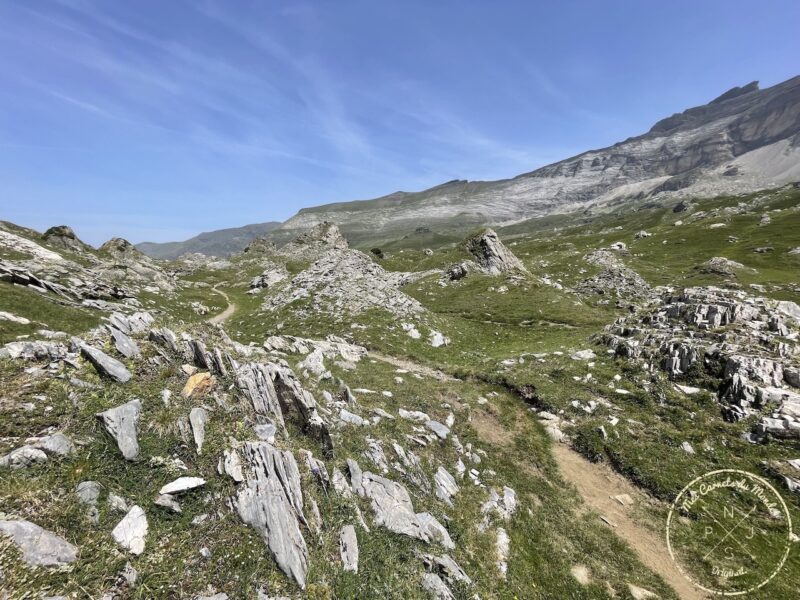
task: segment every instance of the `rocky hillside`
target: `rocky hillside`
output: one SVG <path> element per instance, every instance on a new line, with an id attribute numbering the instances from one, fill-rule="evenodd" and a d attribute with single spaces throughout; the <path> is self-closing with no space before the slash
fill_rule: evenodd
<path id="1" fill-rule="evenodd" d="M 373 200 L 338 203 L 304 209 L 272 232 L 270 237 L 280 244 L 289 241 L 301 231 L 324 221 L 335 222 L 350 241 L 359 245 L 380 244 L 414 233 L 423 223 L 426 229 L 443 234 L 463 232 L 478 225 L 503 224 L 546 215 L 599 209 L 631 199 L 644 197 L 713 196 L 730 192 L 748 192 L 800 180 L 800 76 L 760 91 L 756 82 L 729 91 L 704 106 L 692 108 L 657 122 L 649 132 L 606 148 L 588 152 L 508 180 L 489 182 L 452 181 L 421 192 L 398 192 Z"/>
<path id="2" fill-rule="evenodd" d="M 672 562 L 662 533 L 671 502 L 690 480 L 713 469 L 732 468 L 759 474 L 780 490 L 795 523 L 800 517 L 800 189 L 790 186 L 747 195 L 700 199 L 563 221 L 557 229 L 477 230 L 456 244 L 365 253 L 351 247 L 335 224 L 322 222 L 279 248 L 260 241 L 223 261 L 189 255 L 164 267 L 119 238 L 91 250 L 62 225 L 42 233 L 5 224 L 0 227 L 0 598 L 167 598 L 171 599 L 430 598 L 704 598 L 677 567 L 701 581 L 732 590 L 740 582 L 713 578 L 703 547 L 688 547 Z M 784 568 L 755 597 L 795 599 L 800 558 L 795 535 Z M 777 549 L 764 544 L 752 550 L 766 563 Z M 786 517 L 774 514 L 764 528 Z"/>
<path id="3" fill-rule="evenodd" d="M 280 225 L 280 222 L 266 222 L 202 233 L 182 242 L 168 242 L 164 243 L 144 242 L 136 244 L 136 248 L 145 254 L 153 258 L 171 260 L 175 259 L 184 254 L 199 253 L 208 256 L 225 257 L 237 252 L 241 252 L 250 242 L 265 235 Z"/>

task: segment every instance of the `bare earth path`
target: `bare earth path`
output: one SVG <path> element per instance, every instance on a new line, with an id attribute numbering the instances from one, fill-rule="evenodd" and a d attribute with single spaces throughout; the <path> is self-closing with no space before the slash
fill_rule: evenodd
<path id="1" fill-rule="evenodd" d="M 236 304 L 230 302 L 230 299 L 226 293 L 214 287 L 212 291 L 224 297 L 228 305 L 224 311 L 208 320 L 212 324 L 222 324 L 236 312 Z"/>
<path id="2" fill-rule="evenodd" d="M 664 537 L 637 523 L 630 514 L 631 508 L 624 506 L 611 496 L 627 494 L 638 504 L 646 500 L 646 495 L 623 477 L 605 465 L 592 463 L 564 444 L 554 442 L 552 449 L 563 477 L 576 487 L 588 507 L 605 517 L 614 525 L 613 531 L 630 546 L 645 565 L 658 574 L 673 588 L 682 599 L 703 599 L 707 597 L 681 574 L 669 554 Z"/>

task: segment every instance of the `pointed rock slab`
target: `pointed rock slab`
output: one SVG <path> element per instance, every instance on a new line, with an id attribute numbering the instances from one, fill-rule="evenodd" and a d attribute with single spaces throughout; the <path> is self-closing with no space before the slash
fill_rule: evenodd
<path id="1" fill-rule="evenodd" d="M 144 510 L 135 504 L 112 531 L 112 535 L 116 542 L 123 548 L 135 555 L 139 555 L 144 551 L 145 545 L 145 540 L 148 529 L 148 522 Z"/>
<path id="2" fill-rule="evenodd" d="M 455 547 L 446 529 L 429 513 L 415 513 L 409 493 L 403 485 L 370 472 L 362 472 L 359 488 L 353 486 L 359 495 L 370 499 L 375 516 L 375 523 L 386 528 L 391 531 L 428 542 L 436 542 L 442 544 L 447 550 Z M 351 478 L 353 472 L 351 466 Z"/>
<path id="3" fill-rule="evenodd" d="M 125 357 L 129 359 L 140 357 L 140 350 L 137 344 L 127 335 L 118 329 L 110 326 L 108 328 L 111 334 L 116 350 Z"/>
<path id="4" fill-rule="evenodd" d="M 468 586 L 472 584 L 471 580 L 459 565 L 448 554 L 438 556 L 426 554 L 421 556 L 423 560 L 430 569 L 439 571 L 450 583 L 459 582 L 463 583 Z"/>
<path id="5" fill-rule="evenodd" d="M 347 525 L 341 529 L 339 542 L 340 554 L 343 565 L 343 570 L 351 572 L 358 573 L 359 549 L 355 529 L 352 525 Z"/>
<path id="6" fill-rule="evenodd" d="M 202 454 L 202 449 L 205 438 L 205 427 L 208 420 L 208 413 L 203 407 L 195 407 L 190 411 L 189 420 L 197 450 L 198 455 Z"/>
<path id="7" fill-rule="evenodd" d="M 307 572 L 309 565 L 308 548 L 301 532 L 298 519 L 305 521 L 302 511 L 303 503 L 299 470 L 293 455 L 287 451 L 280 451 L 267 442 L 246 442 L 243 447 L 245 465 L 245 481 L 239 485 L 233 503 L 241 519 L 260 533 L 273 555 L 280 569 L 288 576 L 294 579 L 301 588 L 305 589 Z"/>
<path id="8" fill-rule="evenodd" d="M 96 416 L 101 419 L 107 431 L 116 441 L 119 448 L 125 459 L 130 460 L 136 459 L 139 454 L 139 446 L 137 436 L 137 427 L 142 408 L 142 402 L 138 398 L 127 403 L 97 414 Z"/>
<path id="9" fill-rule="evenodd" d="M 79 345 L 81 352 L 84 356 L 95 368 L 100 375 L 121 383 L 125 383 L 131 379 L 132 375 L 122 363 L 99 350 L 80 341 Z"/>
<path id="10" fill-rule="evenodd" d="M 22 520 L 0 520 L 0 535 L 9 536 L 11 540 L 22 553 L 22 558 L 25 563 L 31 566 L 37 566 L 56 567 L 72 563 L 77 559 L 77 548 L 61 537 L 28 521 Z"/>
<path id="11" fill-rule="evenodd" d="M 206 482 L 203 478 L 197 477 L 179 477 L 179 478 L 170 483 L 165 485 L 159 490 L 159 494 L 164 495 L 171 495 L 183 493 L 203 486 Z"/>

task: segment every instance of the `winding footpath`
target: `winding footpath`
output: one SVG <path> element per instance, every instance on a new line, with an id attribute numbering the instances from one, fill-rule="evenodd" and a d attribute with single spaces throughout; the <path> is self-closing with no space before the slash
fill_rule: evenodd
<path id="1" fill-rule="evenodd" d="M 208 322 L 212 324 L 221 324 L 228 320 L 233 315 L 237 308 L 235 303 L 231 303 L 229 296 L 224 292 L 213 286 L 212 291 L 224 297 L 228 305 L 223 312 L 208 319 Z"/>
<path id="2" fill-rule="evenodd" d="M 643 564 L 662 577 L 682 599 L 701 600 L 707 597 L 681 574 L 668 551 L 664 534 L 660 534 L 638 523 L 631 514 L 632 508 L 623 505 L 612 497 L 626 493 L 638 504 L 649 501 L 648 495 L 606 465 L 592 463 L 563 443 L 552 443 L 552 451 L 564 479 L 575 486 L 589 509 L 593 510 L 610 522 L 614 533 L 628 544 L 634 551 Z"/>

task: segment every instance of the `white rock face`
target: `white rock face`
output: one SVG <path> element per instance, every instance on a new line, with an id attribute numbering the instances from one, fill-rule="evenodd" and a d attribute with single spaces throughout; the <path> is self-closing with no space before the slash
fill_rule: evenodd
<path id="1" fill-rule="evenodd" d="M 64 260 L 62 256 L 33 242 L 28 239 L 0 229 L 0 245 L 14 250 L 32 255 L 37 260 L 48 262 L 58 262 Z"/>
<path id="2" fill-rule="evenodd" d="M 32 566 L 56 567 L 74 562 L 77 557 L 77 548 L 59 536 L 28 521 L 22 520 L 0 520 L 0 534 L 8 536 L 21 552 L 23 561 Z"/>
<path id="3" fill-rule="evenodd" d="M 116 542 L 123 548 L 135 555 L 139 555 L 145 550 L 145 544 L 148 528 L 148 522 L 144 510 L 135 504 L 112 531 L 112 535 Z"/>

